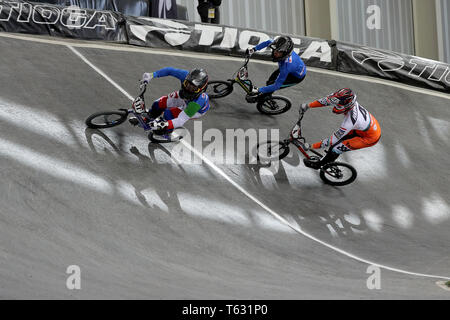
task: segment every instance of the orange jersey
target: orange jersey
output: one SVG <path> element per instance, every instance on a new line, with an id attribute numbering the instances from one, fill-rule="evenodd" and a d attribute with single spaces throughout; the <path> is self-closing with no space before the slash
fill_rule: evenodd
<path id="1" fill-rule="evenodd" d="M 328 145 L 336 145 L 337 149 L 342 152 L 346 151 L 359 149 L 372 146 L 378 142 L 381 136 L 381 128 L 376 118 L 357 102 L 356 102 L 354 107 L 344 115 L 344 119 L 339 129 L 330 137 Z M 328 105 L 326 97 L 309 104 L 310 108 L 314 108 L 326 106 Z M 314 144 L 311 146 L 315 149 L 322 147 L 322 141 Z"/>

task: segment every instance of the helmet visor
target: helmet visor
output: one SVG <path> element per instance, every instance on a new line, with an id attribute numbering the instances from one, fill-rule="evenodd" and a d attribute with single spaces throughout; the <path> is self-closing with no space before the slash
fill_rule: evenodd
<path id="1" fill-rule="evenodd" d="M 201 90 L 201 88 L 197 87 L 197 86 L 186 80 L 185 79 L 183 83 L 183 87 L 187 92 L 194 93 L 199 93 Z"/>
<path id="2" fill-rule="evenodd" d="M 329 96 L 327 99 L 328 103 L 333 106 L 337 108 L 342 108 L 345 106 L 341 105 L 341 102 L 339 98 L 333 96 Z"/>

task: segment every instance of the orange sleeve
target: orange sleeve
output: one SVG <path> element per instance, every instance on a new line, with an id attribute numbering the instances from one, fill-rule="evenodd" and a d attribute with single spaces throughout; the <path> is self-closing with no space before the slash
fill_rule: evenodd
<path id="1" fill-rule="evenodd" d="M 312 108 L 316 108 L 325 106 L 323 104 L 316 100 L 316 101 L 309 103 L 309 107 Z"/>

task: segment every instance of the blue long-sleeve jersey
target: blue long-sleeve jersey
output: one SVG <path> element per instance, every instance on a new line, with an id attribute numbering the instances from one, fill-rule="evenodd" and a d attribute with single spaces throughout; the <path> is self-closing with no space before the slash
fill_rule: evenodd
<path id="1" fill-rule="evenodd" d="M 180 80 L 181 84 L 184 81 L 189 73 L 189 71 L 181 69 L 177 69 L 172 67 L 167 67 L 154 72 L 153 73 L 153 77 L 157 78 L 169 76 L 172 76 Z"/>
<path id="2" fill-rule="evenodd" d="M 281 87 L 290 73 L 301 80 L 306 75 L 307 69 L 305 64 L 298 54 L 293 51 L 291 55 L 282 61 L 278 62 L 280 73 L 275 82 L 271 85 L 259 88 L 259 91 L 263 93 L 268 93 L 273 92 L 281 88 Z M 257 45 L 254 49 L 258 51 L 265 48 L 271 44 L 275 41 L 271 39 L 261 43 Z"/>

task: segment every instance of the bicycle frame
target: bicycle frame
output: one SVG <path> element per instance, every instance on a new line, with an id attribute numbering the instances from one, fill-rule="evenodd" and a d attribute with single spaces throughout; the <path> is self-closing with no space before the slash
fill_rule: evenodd
<path id="1" fill-rule="evenodd" d="M 143 131 L 148 131 L 152 130 L 148 124 L 142 119 L 142 115 L 136 112 L 135 112 L 133 108 L 129 108 L 131 109 L 120 109 L 128 112 L 128 114 L 132 114 L 137 118 L 139 122 L 139 126 L 143 128 L 145 130 Z M 147 89 L 147 83 L 143 83 L 140 87 L 141 90 L 138 96 L 139 97 L 144 101 L 144 105 L 145 104 L 144 95 Z"/>
<path id="2" fill-rule="evenodd" d="M 247 69 L 247 66 L 251 57 L 247 56 L 244 64 L 239 68 L 237 72 L 234 73 L 236 74 L 234 78 L 235 79 L 228 79 L 232 84 L 236 83 L 239 84 L 242 89 L 248 94 L 252 91 L 253 85 L 251 80 L 249 79 L 242 80 L 240 76 L 241 71 L 243 68 Z M 249 71 L 247 70 L 246 70 L 247 72 Z"/>
<path id="3" fill-rule="evenodd" d="M 311 159 L 311 157 L 303 147 L 302 144 L 306 142 L 306 140 L 302 135 L 302 131 L 301 122 L 303 118 L 304 114 L 305 113 L 301 111 L 299 120 L 296 123 L 292 128 L 290 132 L 289 137 L 282 142 L 286 144 L 287 145 L 291 143 L 294 144 L 303 155 L 306 159 Z M 299 138 L 294 138 L 292 133 L 297 126 L 299 126 L 297 130 L 299 134 Z M 320 157 L 324 156 L 323 155 L 315 150 L 311 149 L 309 151 Z"/>

